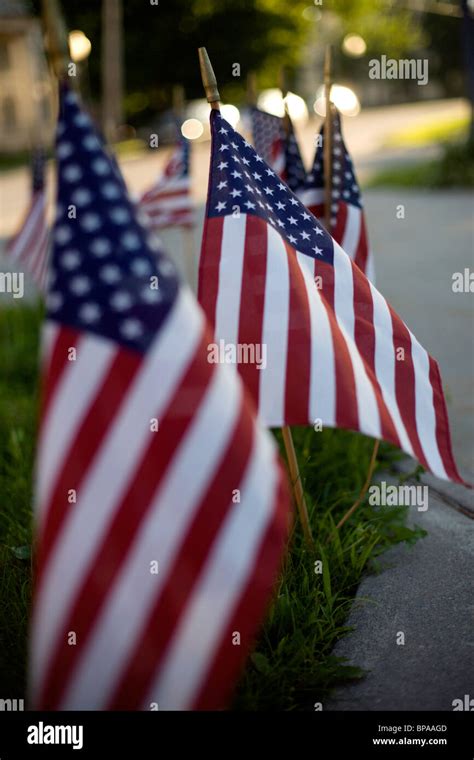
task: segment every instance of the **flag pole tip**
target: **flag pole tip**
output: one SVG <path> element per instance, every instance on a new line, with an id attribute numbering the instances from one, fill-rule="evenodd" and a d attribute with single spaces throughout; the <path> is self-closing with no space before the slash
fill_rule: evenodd
<path id="1" fill-rule="evenodd" d="M 218 108 L 218 104 L 220 100 L 220 96 L 217 85 L 217 81 L 207 51 L 205 47 L 200 47 L 198 50 L 201 74 L 203 84 L 207 100 L 213 108 Z"/>
<path id="2" fill-rule="evenodd" d="M 67 29 L 65 23 L 60 4 L 57 0 L 43 0 L 42 5 L 42 14 L 43 24 L 46 35 L 46 42 L 47 52 L 50 59 L 53 70 L 58 78 L 64 77 L 67 73 L 70 57 Z"/>

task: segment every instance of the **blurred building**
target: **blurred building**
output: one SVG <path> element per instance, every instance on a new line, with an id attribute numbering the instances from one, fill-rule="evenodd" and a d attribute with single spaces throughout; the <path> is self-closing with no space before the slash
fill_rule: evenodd
<path id="1" fill-rule="evenodd" d="M 48 143 L 51 139 L 52 125 L 52 91 L 43 49 L 41 25 L 38 19 L 33 16 L 29 3 L 18 0 L 0 0 L 0 152 L 8 153 L 28 149 L 35 145 Z"/>

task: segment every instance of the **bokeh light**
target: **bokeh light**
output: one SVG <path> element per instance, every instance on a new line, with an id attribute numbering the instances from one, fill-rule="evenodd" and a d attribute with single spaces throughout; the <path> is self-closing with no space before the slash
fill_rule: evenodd
<path id="1" fill-rule="evenodd" d="M 366 41 L 360 35 L 356 34 L 349 34 L 345 36 L 342 44 L 342 48 L 345 54 L 351 57 L 355 57 L 356 58 L 364 55 L 367 49 Z"/>
<path id="2" fill-rule="evenodd" d="M 331 88 L 331 100 L 342 114 L 348 116 L 356 116 L 360 111 L 360 104 L 355 92 L 348 87 L 335 84 Z M 321 116 L 325 116 L 325 90 L 324 86 L 318 89 L 316 99 L 313 107 L 315 112 Z"/>

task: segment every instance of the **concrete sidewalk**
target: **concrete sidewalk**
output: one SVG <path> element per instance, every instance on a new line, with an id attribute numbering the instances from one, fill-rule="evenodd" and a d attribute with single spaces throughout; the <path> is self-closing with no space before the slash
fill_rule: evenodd
<path id="1" fill-rule="evenodd" d="M 426 512 L 418 512 L 412 506 L 410 522 L 426 529 L 429 534 L 412 546 L 398 545 L 381 557 L 382 573 L 364 578 L 359 588 L 347 625 L 354 627 L 354 632 L 338 642 L 333 653 L 368 671 L 363 680 L 339 689 L 325 709 L 350 711 L 405 710 L 425 710 L 448 711 L 453 709 L 453 699 L 463 699 L 466 693 L 474 698 L 474 605 L 473 584 L 474 548 L 474 520 L 450 506 L 430 490 L 429 507 Z M 405 644 L 397 644 L 397 635 L 401 641 L 400 633 L 404 634 Z"/>

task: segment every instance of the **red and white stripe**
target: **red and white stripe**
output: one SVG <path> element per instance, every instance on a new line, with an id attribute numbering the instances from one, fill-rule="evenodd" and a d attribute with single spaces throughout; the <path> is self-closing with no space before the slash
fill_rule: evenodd
<path id="1" fill-rule="evenodd" d="M 313 424 L 319 418 L 324 425 L 347 428 L 389 441 L 416 458 L 438 477 L 462 482 L 452 455 L 447 414 L 438 367 L 382 296 L 334 240 L 334 266 L 314 259 L 296 250 L 262 219 L 248 215 L 210 218 L 206 221 L 200 267 L 199 299 L 215 330 L 217 338 L 233 344 L 266 344 L 268 366 L 263 371 L 252 365 L 239 365 L 239 371 L 256 403 L 262 420 L 269 426 Z"/>
<path id="2" fill-rule="evenodd" d="M 252 408 L 235 373 L 207 361 L 207 347 L 211 340 L 206 323 L 187 291 L 181 291 L 154 344 L 144 357 L 99 337 L 46 323 L 44 351 L 45 382 L 37 468 L 37 506 L 40 549 L 32 631 L 31 676 L 32 706 L 43 709 L 149 709 L 156 702 L 160 709 L 217 709 L 226 704 L 264 611 L 280 562 L 288 526 L 289 503 L 284 478 L 271 437 L 255 423 Z M 159 420 L 159 432 L 150 432 L 150 419 Z M 150 574 L 150 562 L 159 561 L 159 574 Z M 68 350 L 76 347 L 77 361 L 68 361 Z M 233 632 L 240 632 L 241 646 L 233 645 Z M 67 503 L 72 488 L 77 493 L 77 503 Z"/>
<path id="3" fill-rule="evenodd" d="M 46 209 L 47 203 L 46 192 L 44 189 L 35 192 L 32 197 L 31 202 L 20 228 L 16 235 L 7 243 L 6 254 L 15 262 L 15 266 L 23 268 L 30 274 L 37 285 L 41 290 L 45 291 L 50 232 L 47 224 Z"/>
<path id="4" fill-rule="evenodd" d="M 188 173 L 183 173 L 179 163 L 182 153 L 182 148 L 178 148 L 176 152 L 172 157 L 163 174 L 155 185 L 149 190 L 143 194 L 139 201 L 140 207 L 145 213 L 148 218 L 151 229 L 157 230 L 172 226 L 193 226 L 195 222 L 195 212 L 191 194 L 191 181 Z"/>
<path id="5" fill-rule="evenodd" d="M 371 282 L 375 282 L 375 273 L 373 252 L 368 239 L 364 210 L 354 205 L 346 203 L 341 199 L 337 201 L 336 224 L 331 226 L 330 233 Z M 301 201 L 318 220 L 325 221 L 324 190 L 317 188 L 309 188 L 297 193 L 297 196 Z"/>

